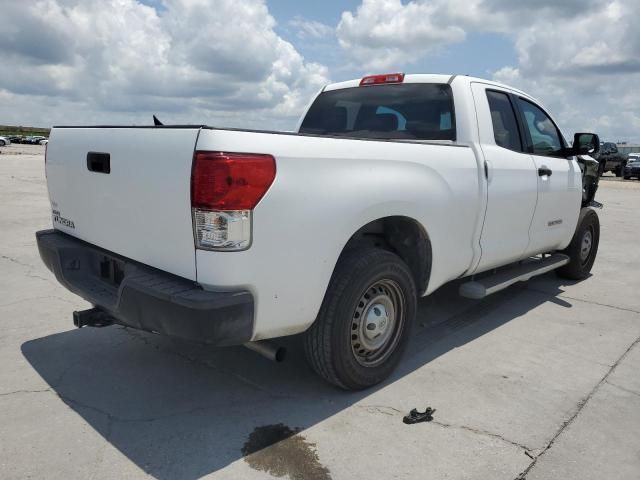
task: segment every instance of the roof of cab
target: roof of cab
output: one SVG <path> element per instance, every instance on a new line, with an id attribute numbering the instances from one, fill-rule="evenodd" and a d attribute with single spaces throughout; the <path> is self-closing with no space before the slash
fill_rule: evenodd
<path id="1" fill-rule="evenodd" d="M 451 83 L 454 81 L 463 81 L 467 83 L 477 82 L 491 85 L 509 90 L 528 98 L 540 104 L 538 100 L 525 92 L 507 85 L 501 83 L 486 79 L 459 74 L 406 74 L 402 83 Z M 360 86 L 361 78 L 355 79 L 326 85 L 322 91 L 329 91 L 356 87 Z"/>

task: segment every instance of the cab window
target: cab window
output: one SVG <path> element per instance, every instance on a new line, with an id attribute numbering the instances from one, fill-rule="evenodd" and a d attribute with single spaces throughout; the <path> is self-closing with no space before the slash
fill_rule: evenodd
<path id="1" fill-rule="evenodd" d="M 495 141 L 497 145 L 510 150 L 522 152 L 522 144 L 514 110 L 507 94 L 495 91 L 487 90 L 487 95 L 493 127 Z"/>
<path id="2" fill-rule="evenodd" d="M 450 85 L 432 83 L 432 84 L 408 83 L 347 88 L 322 92 L 313 103 L 302 123 L 299 132 L 305 134 L 340 136 L 359 138 L 419 140 L 442 140 L 455 141 L 456 137 L 453 95 Z"/>
<path id="3" fill-rule="evenodd" d="M 535 155 L 554 156 L 562 156 L 564 151 L 563 144 L 558 130 L 553 122 L 545 112 L 534 104 L 521 98 L 518 98 L 518 103 L 524 119 L 524 126 L 530 140 L 529 151 Z"/>

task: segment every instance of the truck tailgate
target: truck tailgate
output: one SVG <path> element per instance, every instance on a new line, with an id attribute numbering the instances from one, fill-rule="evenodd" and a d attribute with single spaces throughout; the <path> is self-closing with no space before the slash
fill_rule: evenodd
<path id="1" fill-rule="evenodd" d="M 193 155 L 199 131 L 199 127 L 125 128 L 79 128 L 54 128 L 51 133 L 46 160 L 47 179 L 54 228 L 90 243 L 136 261 L 192 280 L 196 279 L 195 253 L 191 215 L 190 194 L 190 180 Z"/>

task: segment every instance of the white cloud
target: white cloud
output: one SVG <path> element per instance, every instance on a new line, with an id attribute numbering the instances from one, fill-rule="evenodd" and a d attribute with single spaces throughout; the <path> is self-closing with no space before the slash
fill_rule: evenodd
<path id="1" fill-rule="evenodd" d="M 296 29 L 296 36 L 300 39 L 320 39 L 332 36 L 335 32 L 335 28 L 317 21 L 304 19 L 304 18 L 296 15 L 289 23 L 289 25 Z"/>
<path id="2" fill-rule="evenodd" d="M 438 15 L 441 8 L 439 2 L 411 2 L 404 4 L 399 0 L 364 0 L 355 13 L 348 11 L 343 13 L 337 29 L 337 34 L 340 45 L 355 63 L 366 69 L 393 69 L 411 62 L 443 45 L 464 40 L 465 36 L 464 30 L 458 26 L 442 22 Z"/>
<path id="3" fill-rule="evenodd" d="M 164 0 L 161 13 L 134 0 L 41 0 L 24 4 L 16 2 L 3 7 L 3 16 L 13 20 L 0 22 L 0 96 L 0 115 L 6 123 L 14 122 L 35 124 L 125 121 L 149 122 L 151 112 L 158 113 L 168 122 L 213 123 L 262 127 L 291 126 L 312 93 L 328 81 L 328 69 L 322 65 L 306 61 L 294 47 L 274 33 L 275 21 L 262 0 L 218 0 L 213 9 L 210 1 L 202 0 Z"/>
<path id="4" fill-rule="evenodd" d="M 640 82 L 640 32 L 634 24 L 637 13 L 637 0 L 615 0 L 592 3 L 589 9 L 582 8 L 571 17 L 532 23 L 525 28 L 514 33 L 518 64 L 505 67 L 495 73 L 496 79 L 523 89 L 540 98 L 556 116 L 569 137 L 573 131 L 592 130 L 613 141 L 628 139 L 640 142 L 640 90 L 637 86 Z"/>
<path id="5" fill-rule="evenodd" d="M 548 106 L 568 134 L 576 130 L 593 129 L 612 140 L 625 139 L 640 141 L 640 87 L 640 30 L 637 26 L 638 0 L 542 0 L 526 2 L 515 2 L 511 0 L 413 0 L 403 3 L 399 0 L 364 0 L 355 12 L 344 12 L 337 29 L 338 40 L 353 64 L 366 71 L 396 70 L 401 71 L 437 50 L 463 40 L 468 32 L 489 32 L 502 34 L 514 41 L 518 64 L 506 65 L 494 74 L 496 79 L 524 90 L 538 97 Z"/>
<path id="6" fill-rule="evenodd" d="M 313 93 L 329 80 L 328 68 L 304 58 L 296 48 L 276 33 L 276 23 L 263 0 L 163 0 L 158 11 L 135 0 L 31 0 L 27 2 L 2 1 L 3 20 L 0 24 L 0 119 L 5 123 L 40 125 L 79 123 L 148 123 L 153 112 L 166 122 L 278 128 L 291 127 Z M 355 70 L 355 75 L 395 70 L 404 71 L 424 57 L 445 51 L 448 45 L 463 42 L 470 32 L 495 32 L 513 43 L 517 60 L 494 73 L 496 79 L 526 90 L 541 99 L 568 132 L 592 129 L 611 139 L 640 140 L 640 30 L 637 26 L 638 0 L 542 0 L 519 2 L 505 0 L 364 0 L 356 10 L 343 12 L 337 28 L 296 16 L 289 24 L 298 39 L 315 47 L 308 50 L 334 63 L 335 71 Z"/>

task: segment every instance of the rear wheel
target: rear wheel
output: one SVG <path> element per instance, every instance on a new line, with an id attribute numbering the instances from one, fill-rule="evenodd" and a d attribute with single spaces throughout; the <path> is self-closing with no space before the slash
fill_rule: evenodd
<path id="1" fill-rule="evenodd" d="M 570 244 L 563 252 L 570 257 L 570 262 L 557 270 L 557 274 L 562 277 L 575 280 L 580 280 L 587 278 L 595 261 L 599 244 L 600 230 L 599 220 L 596 212 L 590 208 L 585 208 L 581 210 L 577 227 Z"/>
<path id="2" fill-rule="evenodd" d="M 348 250 L 341 258 L 333 275 L 318 316 L 311 328 L 305 334 L 305 351 L 312 368 L 328 382 L 348 390 L 359 390 L 377 384 L 389 376 L 398 363 L 406 347 L 416 312 L 416 289 L 409 268 L 397 255 L 388 251 L 374 248 Z"/>

